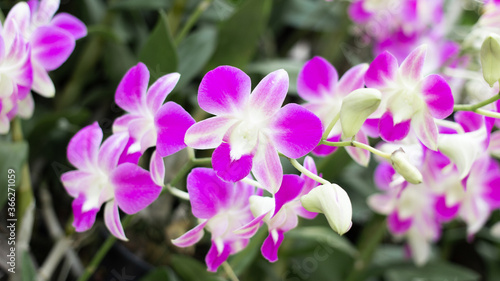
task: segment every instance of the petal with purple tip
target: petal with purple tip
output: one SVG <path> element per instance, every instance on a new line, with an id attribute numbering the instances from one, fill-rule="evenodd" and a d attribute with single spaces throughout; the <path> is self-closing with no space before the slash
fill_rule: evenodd
<path id="1" fill-rule="evenodd" d="M 149 172 L 134 164 L 130 163 L 124 163 L 117 167 L 110 176 L 111 181 L 114 186 L 115 198 L 116 202 L 121 210 L 128 214 L 134 214 L 145 208 L 155 200 L 159 195 L 162 188 L 154 183 Z"/>
<path id="2" fill-rule="evenodd" d="M 326 59 L 317 56 L 307 62 L 306 63 L 299 73 L 297 83 L 297 90 L 300 97 L 308 101 L 321 100 L 324 96 L 333 95 L 336 87 L 338 78 L 338 74 L 336 70 Z"/>
<path id="3" fill-rule="evenodd" d="M 97 122 L 95 122 L 91 125 L 87 126 L 83 128 L 77 133 L 73 137 L 70 141 L 68 145 L 67 154 L 68 159 L 71 164 L 81 170 L 90 170 L 94 168 L 97 163 L 98 155 L 99 151 L 99 147 L 101 143 L 103 135 L 102 131 Z"/>
<path id="4" fill-rule="evenodd" d="M 180 73 L 171 73 L 160 77 L 157 81 L 152 84 L 147 93 L 146 100 L 148 107 L 152 113 L 156 113 L 160 108 L 164 102 L 166 98 L 170 93 L 176 85 L 180 77 Z"/>
<path id="5" fill-rule="evenodd" d="M 86 200 L 84 195 L 81 194 L 73 201 L 72 206 L 74 217 L 73 226 L 77 232 L 82 232 L 87 230 L 91 228 L 95 221 L 97 213 L 99 210 L 99 208 L 93 208 L 87 211 L 83 211 L 83 206 Z"/>
<path id="6" fill-rule="evenodd" d="M 230 66 L 220 66 L 208 72 L 203 78 L 199 87 L 198 98 L 198 102 L 200 107 L 207 112 L 216 115 L 232 115 L 242 110 L 248 99 L 251 91 L 251 84 L 250 77 L 238 68 Z"/>
<path id="7" fill-rule="evenodd" d="M 186 131 L 195 123 L 195 121 L 186 110 L 179 105 L 173 102 L 168 102 L 163 105 L 155 116 L 155 124 L 158 136 L 156 145 L 158 154 L 163 157 L 170 155 L 177 152 L 186 147 L 185 140 Z"/>
<path id="8" fill-rule="evenodd" d="M 238 159 L 232 159 L 231 154 L 231 146 L 227 143 L 223 143 L 218 147 L 217 147 L 213 153 L 212 158 L 212 164 L 213 168 L 217 174 L 222 180 L 231 182 L 235 182 L 240 180 L 246 177 L 250 172 L 252 168 L 253 155 L 243 155 Z"/>
<path id="9" fill-rule="evenodd" d="M 347 96 L 348 94 L 357 89 L 364 87 L 364 77 L 369 66 L 368 64 L 364 63 L 353 67 L 346 72 L 341 78 L 338 83 L 336 89 L 337 89 L 336 94 L 337 94 L 343 97 Z"/>
<path id="10" fill-rule="evenodd" d="M 143 96 L 146 94 L 150 75 L 148 70 L 146 66 L 142 63 L 138 63 L 137 65 L 128 70 L 122 79 L 116 91 L 115 96 L 115 101 L 118 106 L 129 112 L 137 112 L 144 104 Z"/>
<path id="11" fill-rule="evenodd" d="M 278 111 L 270 125 L 271 130 L 270 138 L 278 150 L 286 156 L 292 158 L 298 158 L 303 156 L 311 151 L 317 146 L 321 139 L 323 130 L 321 122 L 317 116 L 299 105 L 295 104 L 288 104 Z"/>
<path id="12" fill-rule="evenodd" d="M 233 118 L 215 116 L 201 121 L 191 126 L 187 131 L 185 136 L 185 140 L 186 145 L 196 149 L 206 149 L 215 148 L 221 145 L 224 136 L 229 129 L 239 121 Z"/>
<path id="13" fill-rule="evenodd" d="M 206 256 L 205 261 L 206 262 L 208 271 L 212 272 L 216 272 L 218 268 L 222 263 L 226 261 L 229 256 L 231 252 L 231 248 L 229 244 L 225 244 L 224 243 L 222 252 L 219 252 L 215 243 L 215 242 L 212 241 L 212 245 L 208 252 Z"/>
<path id="14" fill-rule="evenodd" d="M 410 121 L 412 120 L 407 120 L 402 122 L 398 124 L 394 124 L 393 118 L 391 113 L 388 111 L 380 118 L 379 125 L 379 129 L 381 138 L 386 141 L 396 141 L 401 140 L 407 136 L 409 132 L 410 128 Z"/>
<path id="15" fill-rule="evenodd" d="M 408 231 L 408 230 L 411 226 L 413 222 L 413 221 L 412 217 L 405 219 L 403 219 L 399 217 L 397 212 L 392 212 L 388 217 L 388 222 L 387 220 L 388 228 L 392 233 L 397 235 L 399 234 L 403 234 Z"/>
<path id="16" fill-rule="evenodd" d="M 288 90 L 289 80 L 287 72 L 282 69 L 280 69 L 269 74 L 265 77 L 262 80 L 255 88 L 250 96 L 249 105 L 254 113 L 257 115 L 266 118 L 270 117 L 280 109 L 285 99 Z"/>
<path id="17" fill-rule="evenodd" d="M 254 175 L 258 182 L 262 184 L 265 189 L 274 194 L 278 191 L 281 184 L 282 179 L 283 175 L 283 171 L 279 157 L 278 153 L 273 145 L 268 141 L 263 139 L 259 141 L 257 151 L 253 160 L 253 166 L 252 171 Z"/>
<path id="18" fill-rule="evenodd" d="M 421 45 L 410 53 L 401 64 L 400 68 L 400 72 L 403 77 L 411 81 L 415 81 L 416 82 L 421 80 L 422 76 L 422 70 L 424 65 L 427 49 L 427 45 Z"/>
<path id="19" fill-rule="evenodd" d="M 72 35 L 75 40 L 79 39 L 87 35 L 87 29 L 84 23 L 72 15 L 65 13 L 60 13 L 55 15 L 51 22 L 51 25 L 57 27 L 66 31 Z"/>
<path id="20" fill-rule="evenodd" d="M 276 193 L 274 197 L 275 199 L 275 205 L 274 216 L 278 213 L 285 204 L 296 199 L 300 195 L 304 185 L 304 180 L 296 175 L 284 175 L 280 188 Z"/>
<path id="21" fill-rule="evenodd" d="M 98 156 L 98 164 L 101 169 L 109 174 L 118 164 L 121 155 L 129 139 L 127 134 L 119 133 L 121 134 L 115 134 L 107 138 L 103 143 L 100 148 Z"/>
<path id="22" fill-rule="evenodd" d="M 201 240 L 204 234 L 204 228 L 208 221 L 204 221 L 196 226 L 195 227 L 176 239 L 172 240 L 171 243 L 179 247 L 188 247 L 193 245 Z"/>
<path id="23" fill-rule="evenodd" d="M 32 46 L 32 58 L 43 66 L 43 68 L 50 71 L 56 69 L 64 63 L 69 57 L 73 51 L 75 46 L 75 41 L 69 33 L 57 28 L 43 26 L 38 28 L 37 28 L 33 35 L 31 40 Z"/>
<path id="24" fill-rule="evenodd" d="M 435 118 L 442 119 L 448 117 L 453 111 L 454 99 L 450 88 L 445 79 L 436 74 L 425 77 L 422 83 L 422 93 L 424 96 L 424 100 L 427 105 L 431 115 Z"/>
<path id="25" fill-rule="evenodd" d="M 271 232 L 269 235 L 265 240 L 261 248 L 261 251 L 264 258 L 271 262 L 274 262 L 278 260 L 278 250 L 284 238 L 284 232 L 279 230 L 272 230 L 276 232 L 274 236 Z"/>
<path id="26" fill-rule="evenodd" d="M 376 57 L 370 65 L 365 75 L 365 82 L 367 87 L 380 89 L 392 83 L 396 78 L 397 73 L 398 69 L 398 63 L 396 58 L 391 54 L 386 51 Z"/>
<path id="27" fill-rule="evenodd" d="M 312 153 L 317 156 L 326 156 L 331 154 L 335 152 L 338 148 L 338 147 L 321 144 L 320 143 L 317 147 L 316 146 L 312 152 Z M 327 139 L 327 141 L 332 142 L 336 142 L 340 141 L 341 137 L 340 133 L 339 135 L 335 135 Z"/>
<path id="28" fill-rule="evenodd" d="M 119 239 L 126 241 L 128 241 L 128 240 L 124 233 L 123 227 L 121 223 L 117 204 L 116 204 L 115 200 L 110 200 L 112 201 L 107 202 L 105 206 L 104 215 L 105 224 L 108 229 L 111 233 L 113 235 Z"/>

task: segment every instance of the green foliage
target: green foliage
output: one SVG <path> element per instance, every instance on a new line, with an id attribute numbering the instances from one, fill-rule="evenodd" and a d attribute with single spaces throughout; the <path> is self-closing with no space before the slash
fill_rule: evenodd
<path id="1" fill-rule="evenodd" d="M 1 170 L 0 179 L 1 185 L 4 187 L 2 192 L 0 192 L 0 208 L 3 208 L 7 200 L 7 189 L 9 177 L 8 170 L 12 169 L 16 172 L 12 175 L 15 175 L 15 187 L 17 188 L 20 184 L 22 172 L 21 169 L 27 158 L 28 152 L 28 143 L 23 141 L 24 142 L 16 142 L 0 141 L 0 172 Z"/>
<path id="2" fill-rule="evenodd" d="M 479 280 L 480 276 L 475 272 L 469 269 L 456 265 L 445 262 L 433 262 L 422 267 L 418 267 L 411 265 L 402 266 L 390 269 L 384 274 L 385 278 L 389 281 L 413 280 L 430 281 L 441 281 L 445 280 L 462 281 L 472 281 Z"/>
<path id="3" fill-rule="evenodd" d="M 164 267 L 158 267 L 142 278 L 141 279 L 140 281 L 180 281 L 180 280 L 170 268 Z"/>
<path id="4" fill-rule="evenodd" d="M 327 227 L 319 226 L 313 227 L 302 227 L 294 229 L 287 233 L 288 237 L 292 239 L 317 241 L 317 242 L 325 245 L 335 250 L 337 250 L 348 255 L 355 258 L 358 254 L 357 249 L 352 245 L 350 241 L 343 236 L 339 235 Z"/>
<path id="5" fill-rule="evenodd" d="M 174 270 L 181 279 L 181 280 L 188 281 L 206 280 L 207 281 L 221 281 L 222 279 L 215 274 L 211 273 L 206 270 L 206 265 L 190 257 L 178 255 L 172 255 L 171 258 L 171 265 Z"/>

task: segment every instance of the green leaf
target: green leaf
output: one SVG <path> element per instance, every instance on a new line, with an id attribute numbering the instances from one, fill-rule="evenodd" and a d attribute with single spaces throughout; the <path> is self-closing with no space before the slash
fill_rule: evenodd
<path id="1" fill-rule="evenodd" d="M 433 262 L 421 267 L 417 267 L 412 265 L 408 265 L 390 269 L 386 272 L 385 277 L 387 281 L 413 280 L 424 281 L 441 281 L 445 280 L 462 281 L 474 281 L 480 279 L 480 275 L 470 269 L 442 261 L 438 262 Z"/>
<path id="2" fill-rule="evenodd" d="M 140 281 L 180 281 L 180 280 L 170 268 L 164 267 L 159 267 L 152 271 L 141 279 Z"/>
<path id="3" fill-rule="evenodd" d="M 217 41 L 217 30 L 212 27 L 206 27 L 194 32 L 187 37 L 180 43 L 178 48 L 179 60 L 179 72 L 181 76 L 179 83 L 177 87 L 182 87 L 187 84 L 201 71 L 213 54 L 215 50 Z"/>
<path id="4" fill-rule="evenodd" d="M 0 193 L 0 208 L 2 208 L 6 202 L 8 193 L 7 191 L 7 187 L 10 187 L 10 183 L 15 183 L 14 189 L 18 187 L 20 182 L 22 173 L 21 169 L 27 158 L 28 154 L 28 144 L 25 142 L 16 142 L 0 141 L 0 185 L 4 187 L 4 191 Z M 10 168 L 15 173 L 9 173 Z M 14 178 L 11 176 L 14 175 Z"/>
<path id="5" fill-rule="evenodd" d="M 357 249 L 352 245 L 350 241 L 346 238 L 337 234 L 331 229 L 327 227 L 319 226 L 313 226 L 309 227 L 303 227 L 294 229 L 287 233 L 288 237 L 303 240 L 301 239 L 317 241 L 319 243 L 325 244 L 332 248 L 340 251 L 347 254 L 352 257 L 356 257 L 358 253 Z"/>
<path id="6" fill-rule="evenodd" d="M 483 73 L 484 78 L 491 88 L 500 78 L 500 45 L 498 41 L 492 37 L 488 37 L 483 43 L 481 49 L 481 62 Z"/>
<path id="7" fill-rule="evenodd" d="M 245 272 L 252 263 L 260 253 L 260 247 L 268 233 L 267 229 L 261 228 L 252 238 L 246 248 L 240 252 L 235 255 L 230 257 L 229 261 L 228 261 L 236 275 L 240 275 Z"/>
<path id="8" fill-rule="evenodd" d="M 166 14 L 162 11 L 160 11 L 158 21 L 154 29 L 149 36 L 145 44 L 142 48 L 139 54 L 139 60 L 146 64 L 151 73 L 151 82 L 166 74 L 177 71 L 178 58 L 176 50 L 169 28 Z"/>
<path id="9" fill-rule="evenodd" d="M 28 252 L 26 251 L 22 251 L 21 258 L 22 268 L 22 272 L 18 272 L 21 273 L 22 281 L 33 281 L 37 280 L 37 278 L 36 269 L 30 256 Z"/>
<path id="10" fill-rule="evenodd" d="M 127 70 L 137 63 L 136 59 L 134 55 L 129 48 L 129 47 L 124 44 L 109 41 L 105 43 L 104 54 L 104 69 L 106 73 L 109 78 L 114 81 L 120 81 L 123 76 Z"/>
<path id="11" fill-rule="evenodd" d="M 194 259 L 186 256 L 176 255 L 171 256 L 171 265 L 181 280 L 186 281 L 196 281 L 200 280 L 213 281 L 220 281 L 221 279 L 215 274 L 207 271 L 206 265 L 201 263 Z"/>
<path id="12" fill-rule="evenodd" d="M 127 9 L 131 10 L 140 9 L 147 9 L 152 10 L 161 9 L 165 9 L 171 6 L 171 2 L 173 1 L 167 0 L 123 0 L 121 1 L 116 1 L 109 7 L 112 9 Z"/>
<path id="13" fill-rule="evenodd" d="M 208 68 L 212 69 L 220 65 L 230 65 L 242 68 L 250 61 L 258 44 L 258 39 L 265 29 L 269 18 L 272 2 L 271 0 L 246 0 L 231 17 L 220 26 L 219 35 L 219 42 L 217 48 Z"/>
<path id="14" fill-rule="evenodd" d="M 281 69 L 286 70 L 289 76 L 289 93 L 296 94 L 297 92 L 297 78 L 300 71 L 304 64 L 304 62 L 287 59 L 274 59 L 270 60 L 251 63 L 246 69 L 248 73 L 255 73 L 260 74 L 264 76 L 276 70 Z"/>
<path id="15" fill-rule="evenodd" d="M 288 4 L 284 6 L 283 16 L 286 23 L 298 28 L 319 31 L 327 31 L 339 28 L 339 19 L 345 16 L 345 4 L 339 2 L 343 1 L 337 1 L 327 2 L 323 0 L 312 0 L 308 1 L 298 0 L 287 0 Z"/>

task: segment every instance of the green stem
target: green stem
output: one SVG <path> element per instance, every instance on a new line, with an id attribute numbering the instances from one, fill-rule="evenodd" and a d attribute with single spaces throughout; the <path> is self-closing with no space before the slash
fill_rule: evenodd
<path id="1" fill-rule="evenodd" d="M 340 117 L 340 112 L 337 114 L 336 114 L 329 124 L 327 128 L 323 134 L 322 139 L 322 140 L 326 140 L 328 137 L 328 136 L 335 125 L 338 121 Z"/>
<path id="2" fill-rule="evenodd" d="M 204 0 L 196 7 L 195 11 L 191 14 L 186 23 L 175 39 L 175 45 L 178 46 L 186 36 L 202 14 L 210 5 L 213 0 Z"/>
<path id="3" fill-rule="evenodd" d="M 295 159 L 289 158 L 289 160 L 294 167 L 299 171 L 310 178 L 324 185 L 331 184 L 330 182 L 322 178 L 308 170 L 303 166 Z"/>
<path id="4" fill-rule="evenodd" d="M 86 267 L 84 272 L 77 281 L 85 281 L 89 279 L 93 274 L 103 259 L 114 244 L 115 243 L 117 239 L 114 235 L 110 235 L 101 246 L 98 251 L 94 256 L 88 266 Z M 131 220 L 133 216 L 129 215 L 124 218 L 122 224 L 124 228 L 128 225 Z"/>
<path id="5" fill-rule="evenodd" d="M 492 111 L 481 109 L 477 109 L 472 112 L 474 112 L 481 115 L 498 119 L 500 119 L 500 113 Z"/>
<path id="6" fill-rule="evenodd" d="M 237 276 L 227 261 L 226 261 L 222 263 L 222 266 L 224 270 L 225 270 L 228 277 L 231 281 L 239 281 L 238 277 Z"/>
<path id="7" fill-rule="evenodd" d="M 165 187 L 171 194 L 181 199 L 188 201 L 190 200 L 189 195 L 187 192 L 183 191 L 171 186 L 170 184 L 167 184 Z"/>
<path id="8" fill-rule="evenodd" d="M 454 107 L 454 111 L 471 111 L 476 112 L 476 110 L 480 109 L 480 108 L 492 103 L 500 99 L 500 94 L 498 94 L 490 98 L 480 102 L 472 105 L 460 104 L 455 104 Z"/>
<path id="9" fill-rule="evenodd" d="M 359 255 L 357 259 L 355 259 L 351 270 L 349 274 L 345 280 L 350 281 L 365 280 L 361 277 L 371 262 L 374 253 L 377 248 L 382 241 L 386 232 L 386 222 L 385 217 L 377 215 L 367 227 L 365 227 L 360 237 L 360 241 L 358 245 Z"/>
<path id="10" fill-rule="evenodd" d="M 325 145 L 337 147 L 342 147 L 351 146 L 363 149 L 368 151 L 374 154 L 384 158 L 390 161 L 391 155 L 392 154 L 383 152 L 369 145 L 356 141 L 351 141 L 335 142 L 331 142 L 324 140 L 323 140 L 319 143 Z"/>

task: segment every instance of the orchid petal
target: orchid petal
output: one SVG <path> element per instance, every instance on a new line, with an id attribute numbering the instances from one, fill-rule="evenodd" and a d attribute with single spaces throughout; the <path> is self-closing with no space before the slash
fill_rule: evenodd
<path id="1" fill-rule="evenodd" d="M 419 112 L 414 115 L 411 121 L 411 125 L 415 132 L 419 140 L 428 148 L 435 151 L 437 150 L 438 142 L 438 132 L 437 127 L 431 115 L 427 111 Z"/>
<path id="2" fill-rule="evenodd" d="M 275 206 L 274 215 L 276 215 L 286 203 L 290 202 L 297 198 L 301 193 L 302 189 L 304 185 L 304 180 L 296 175 L 284 175 L 280 188 L 276 193 L 274 197 L 275 199 Z"/>
<path id="3" fill-rule="evenodd" d="M 171 73 L 160 77 L 157 81 L 152 84 L 147 93 L 146 99 L 147 105 L 151 112 L 156 113 L 160 108 L 164 102 L 166 98 L 174 88 L 179 80 L 181 74 L 177 73 Z"/>
<path id="4" fill-rule="evenodd" d="M 73 226 L 77 232 L 83 232 L 91 228 L 95 221 L 97 213 L 99 210 L 99 208 L 93 208 L 89 210 L 85 211 L 83 210 L 83 206 L 86 200 L 85 195 L 81 194 L 73 201 L 72 206 L 74 217 Z"/>
<path id="5" fill-rule="evenodd" d="M 264 140 L 260 140 L 257 151 L 253 159 L 253 166 L 252 171 L 258 182 L 262 184 L 265 189 L 274 194 L 278 191 L 281 184 L 282 179 L 283 175 L 283 171 L 279 157 L 278 153 L 273 145 L 268 141 Z"/>
<path id="6" fill-rule="evenodd" d="M 391 142 L 392 141 L 396 141 L 404 139 L 408 135 L 410 128 L 410 120 L 406 120 L 398 124 L 394 124 L 393 117 L 391 113 L 388 111 L 380 118 L 379 125 L 380 135 L 383 140 Z"/>
<path id="7" fill-rule="evenodd" d="M 85 127 L 75 134 L 68 144 L 67 155 L 69 161 L 72 165 L 81 170 L 93 170 L 97 162 L 99 150 L 99 147 L 101 143 L 103 135 L 102 131 L 97 122 L 94 122 L 93 124 Z"/>
<path id="8" fill-rule="evenodd" d="M 142 63 L 138 63 L 137 65 L 128 70 L 122 79 L 116 91 L 115 96 L 115 101 L 117 105 L 127 111 L 132 113 L 139 112 L 142 106 L 144 106 L 143 102 L 144 102 L 143 98 L 146 94 L 150 75 L 148 70 L 146 66 Z"/>
<path id="9" fill-rule="evenodd" d="M 171 243 L 179 247 L 188 247 L 193 245 L 201 240 L 204 234 L 204 228 L 206 225 L 208 221 L 204 221 L 196 226 L 195 227 L 176 239 L 172 240 Z"/>
<path id="10" fill-rule="evenodd" d="M 54 97 L 55 93 L 55 87 L 48 73 L 40 63 L 34 61 L 32 64 L 33 70 L 33 80 L 32 89 L 36 92 L 42 96 L 47 97 Z"/>
<path id="11" fill-rule="evenodd" d="M 164 185 L 165 171 L 165 166 L 163 160 L 163 159 L 155 150 L 151 156 L 150 167 L 151 176 L 156 185 L 162 186 Z"/>
<path id="12" fill-rule="evenodd" d="M 186 110 L 179 105 L 173 102 L 168 102 L 162 106 L 155 116 L 155 124 L 157 132 L 157 142 L 156 144 L 159 155 L 163 157 L 170 155 L 177 152 L 186 147 L 185 140 L 186 131 L 195 123 L 195 121 Z"/>
<path id="13" fill-rule="evenodd" d="M 87 29 L 84 23 L 72 15 L 65 13 L 60 13 L 55 15 L 50 24 L 54 26 L 64 30 L 71 34 L 75 40 L 79 39 L 87 35 Z"/>
<path id="14" fill-rule="evenodd" d="M 128 241 L 128 240 L 124 233 L 123 227 L 121 223 L 118 209 L 118 205 L 116 204 L 115 200 L 113 200 L 106 203 L 104 211 L 104 216 L 105 224 L 108 229 L 111 233 L 112 234 L 119 239 L 126 241 Z"/>
<path id="15" fill-rule="evenodd" d="M 359 148 L 350 146 L 346 146 L 348 147 L 345 147 L 347 152 L 351 157 L 354 161 L 355 161 L 360 165 L 366 167 L 368 166 L 370 158 L 370 152 L 364 149 Z M 355 137 L 355 138 L 358 142 L 369 145 L 369 141 L 368 138 L 363 131 L 364 130 L 359 130 Z"/>
<path id="16" fill-rule="evenodd" d="M 239 69 L 231 66 L 220 66 L 209 72 L 203 77 L 199 87 L 198 98 L 199 106 L 206 112 L 216 115 L 233 115 L 241 111 L 249 96 L 251 91 L 251 82 L 249 76 Z"/>
<path id="17" fill-rule="evenodd" d="M 200 149 L 206 149 L 218 147 L 222 142 L 224 136 L 229 129 L 239 121 L 233 118 L 217 116 L 216 117 L 212 117 L 199 122 L 191 126 L 187 131 L 185 137 L 185 143 L 189 146 L 193 148 Z"/>
<path id="18" fill-rule="evenodd" d="M 250 96 L 249 103 L 248 105 L 256 115 L 265 118 L 271 117 L 274 114 L 280 109 L 285 99 L 288 90 L 289 80 L 287 72 L 282 69 L 280 69 L 269 74 L 261 80 L 255 88 Z"/>
<path id="19" fill-rule="evenodd" d="M 408 230 L 412 225 L 413 221 L 412 217 L 405 219 L 403 219 L 399 217 L 397 212 L 392 212 L 388 217 L 387 221 L 388 225 L 388 229 L 394 234 L 398 235 L 399 234 L 403 234 L 408 231 Z"/>
<path id="20" fill-rule="evenodd" d="M 397 60 L 393 55 L 386 51 L 376 57 L 370 65 L 365 75 L 365 82 L 367 87 L 380 89 L 392 83 L 395 79 L 397 74 L 398 68 L 398 64 Z"/>
<path id="21" fill-rule="evenodd" d="M 338 78 L 338 74 L 335 68 L 324 58 L 316 56 L 307 62 L 303 67 L 299 73 L 297 83 L 297 90 L 300 97 L 308 101 L 321 100 L 326 96 L 334 94 L 335 88 Z"/>
<path id="22" fill-rule="evenodd" d="M 338 147 L 321 144 L 319 144 L 312 152 L 314 155 L 319 156 L 326 156 L 331 154 L 335 152 L 338 148 Z M 340 141 L 341 137 L 340 133 L 339 135 L 335 135 L 327 139 L 327 141 L 332 142 L 336 142 Z"/>
<path id="23" fill-rule="evenodd" d="M 43 0 L 39 2 L 39 3 L 37 11 L 33 16 L 35 22 L 43 24 L 49 23 L 52 18 L 58 9 L 60 4 L 60 0 Z"/>
<path id="24" fill-rule="evenodd" d="M 449 86 L 447 82 L 440 75 L 433 74 L 433 75 L 426 76 L 422 82 L 422 94 L 424 95 L 424 99 L 426 103 L 431 115 L 435 118 L 442 119 L 449 116 L 453 111 L 454 100 L 453 95 Z"/>
<path id="25" fill-rule="evenodd" d="M 222 180 L 231 182 L 235 182 L 240 180 L 246 177 L 250 172 L 252 168 L 252 163 L 253 155 L 243 155 L 238 159 L 232 159 L 231 154 L 231 146 L 227 143 L 223 143 L 218 147 L 217 147 L 213 153 L 212 158 L 212 164 L 213 168 L 217 174 Z"/>
<path id="26" fill-rule="evenodd" d="M 115 134 L 106 139 L 101 146 L 98 155 L 98 163 L 100 168 L 107 173 L 110 173 L 118 164 L 121 155 L 128 141 L 128 134 Z"/>
<path id="27" fill-rule="evenodd" d="M 365 63 L 354 66 L 348 70 L 341 78 L 338 83 L 336 87 L 336 93 L 342 97 L 346 96 L 353 91 L 364 87 L 364 79 L 366 72 L 370 66 Z"/>
<path id="28" fill-rule="evenodd" d="M 278 250 L 284 238 L 284 232 L 279 230 L 272 230 L 277 232 L 274 238 L 271 232 L 268 237 L 265 240 L 261 248 L 261 251 L 264 258 L 271 262 L 274 262 L 278 260 Z"/>
<path id="29" fill-rule="evenodd" d="M 31 13 L 28 4 L 25 2 L 20 2 L 15 5 L 11 9 L 7 15 L 7 16 L 4 23 L 6 29 L 10 29 L 9 25 L 15 22 L 15 23 L 21 34 L 25 34 L 27 33 L 29 28 L 30 22 Z"/>
<path id="30" fill-rule="evenodd" d="M 60 29 L 43 26 L 38 28 L 32 36 L 31 42 L 32 44 L 32 56 L 36 62 L 41 64 L 43 68 L 49 71 L 54 70 L 61 66 L 69 57 L 73 51 L 75 46 L 75 41 L 70 34 Z"/>
<path id="31" fill-rule="evenodd" d="M 214 241 L 212 241 L 212 244 L 209 250 L 205 259 L 205 261 L 207 265 L 207 270 L 211 272 L 216 272 L 218 267 L 224 262 L 226 261 L 229 256 L 231 251 L 231 247 L 229 245 L 225 244 L 224 243 L 223 248 L 221 252 L 218 250 L 216 245 Z"/>
<path id="32" fill-rule="evenodd" d="M 422 71 L 424 64 L 427 51 L 427 45 L 422 45 L 412 51 L 404 60 L 401 64 L 400 68 L 400 72 L 403 77 L 411 81 L 417 81 L 421 80 L 422 76 Z"/>

